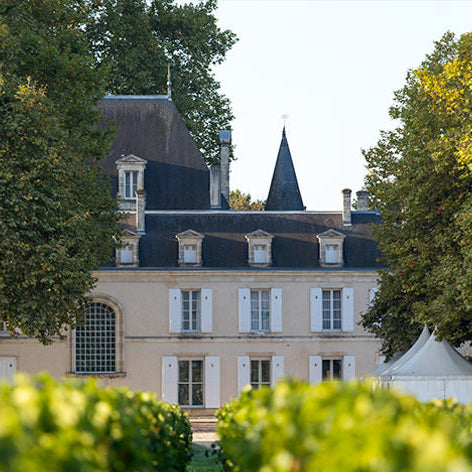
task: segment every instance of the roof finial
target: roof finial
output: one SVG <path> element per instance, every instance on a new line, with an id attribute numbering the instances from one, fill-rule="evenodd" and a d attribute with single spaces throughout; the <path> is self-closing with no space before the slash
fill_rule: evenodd
<path id="1" fill-rule="evenodd" d="M 171 88 L 172 84 L 171 79 L 171 67 L 169 62 L 168 67 L 167 86 L 167 96 L 170 101 L 172 98 L 172 93 Z"/>
<path id="2" fill-rule="evenodd" d="M 284 121 L 283 132 L 282 136 L 284 137 L 286 136 L 286 132 L 285 130 L 286 126 L 286 122 L 289 117 L 290 116 L 286 113 L 285 113 L 281 115 L 281 117 Z"/>

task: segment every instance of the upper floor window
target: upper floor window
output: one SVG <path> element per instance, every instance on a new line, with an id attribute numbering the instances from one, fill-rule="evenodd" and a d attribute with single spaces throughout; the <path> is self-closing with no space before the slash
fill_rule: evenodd
<path id="1" fill-rule="evenodd" d="M 205 288 L 197 289 L 175 289 L 173 288 L 169 290 L 169 331 L 172 333 L 208 333 L 212 332 L 212 289 Z"/>
<path id="2" fill-rule="evenodd" d="M 245 235 L 248 242 L 248 265 L 255 267 L 269 267 L 272 263 L 272 252 L 271 247 L 273 236 L 272 235 L 260 229 Z"/>
<path id="3" fill-rule="evenodd" d="M 120 196 L 119 205 L 120 209 L 125 210 L 136 210 L 136 191 L 144 188 L 144 173 L 147 162 L 146 160 L 132 154 L 130 154 L 117 160 L 116 164 L 118 172 L 118 195 Z"/>
<path id="4" fill-rule="evenodd" d="M 125 183 L 124 190 L 124 198 L 128 200 L 136 198 L 136 192 L 138 188 L 138 171 L 125 171 L 124 174 Z"/>
<path id="5" fill-rule="evenodd" d="M 116 266 L 126 266 L 137 267 L 139 264 L 139 241 L 141 236 L 126 228 L 123 232 L 122 241 L 124 246 L 116 249 Z"/>
<path id="6" fill-rule="evenodd" d="M 198 267 L 202 265 L 202 241 L 204 237 L 203 235 L 193 230 L 190 229 L 176 235 L 179 244 L 178 255 L 178 262 L 180 266 Z"/>
<path id="7" fill-rule="evenodd" d="M 82 326 L 77 326 L 75 330 L 75 372 L 80 373 L 112 373 L 117 371 L 117 345 L 116 314 L 112 307 L 107 304 L 99 302 L 92 302 L 85 308 L 85 324 Z"/>
<path id="8" fill-rule="evenodd" d="M 345 287 L 341 289 L 313 288 L 310 289 L 311 331 L 315 332 L 328 331 L 338 331 L 349 332 L 354 330 L 354 289 Z"/>
<path id="9" fill-rule="evenodd" d="M 346 236 L 334 230 L 331 229 L 318 235 L 319 246 L 320 250 L 319 255 L 320 267 L 340 267 L 344 265 L 343 254 L 343 243 Z"/>
<path id="10" fill-rule="evenodd" d="M 323 290 L 322 294 L 323 312 L 323 330 L 341 330 L 341 290 Z"/>
<path id="11" fill-rule="evenodd" d="M 182 324 L 181 324 L 183 332 L 199 332 L 200 330 L 201 303 L 200 290 L 182 290 L 181 294 L 182 296 Z"/>
<path id="12" fill-rule="evenodd" d="M 266 332 L 270 330 L 270 290 L 251 290 L 251 331 L 264 331 Z"/>
<path id="13" fill-rule="evenodd" d="M 282 289 L 278 288 L 264 289 L 239 288 L 239 332 L 255 333 L 278 332 L 282 332 Z"/>

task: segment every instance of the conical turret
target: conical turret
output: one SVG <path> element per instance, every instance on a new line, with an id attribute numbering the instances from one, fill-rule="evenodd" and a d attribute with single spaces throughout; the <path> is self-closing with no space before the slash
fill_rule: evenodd
<path id="1" fill-rule="evenodd" d="M 296 175 L 284 127 L 280 146 L 269 193 L 266 204 L 265 210 L 270 211 L 296 211 L 305 209 L 300 192 Z"/>

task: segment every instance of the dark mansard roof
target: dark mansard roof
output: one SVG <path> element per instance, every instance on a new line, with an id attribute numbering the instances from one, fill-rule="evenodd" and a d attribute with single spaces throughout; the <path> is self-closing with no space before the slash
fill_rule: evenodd
<path id="1" fill-rule="evenodd" d="M 345 235 L 344 244 L 344 269 L 374 269 L 382 266 L 377 259 L 380 255 L 371 233 L 371 223 L 380 222 L 380 217 L 373 212 L 352 212 L 352 227 L 342 227 L 342 213 L 289 212 L 269 212 L 194 211 L 190 212 L 162 212 L 146 215 L 146 234 L 141 237 L 139 255 L 141 268 L 178 268 L 178 242 L 175 236 L 179 233 L 191 229 L 203 235 L 202 248 L 203 269 L 219 269 L 226 268 L 241 269 L 248 268 L 248 245 L 245 235 L 259 229 L 273 235 L 272 246 L 272 269 L 320 269 L 318 234 L 333 229 Z"/>
<path id="2" fill-rule="evenodd" d="M 172 209 L 210 209 L 209 194 L 209 171 L 200 153 L 173 102 L 165 96 L 106 96 L 99 106 L 103 113 L 102 126 L 107 122 L 115 122 L 119 127 L 109 157 L 102 162 L 104 173 L 111 179 L 113 195 L 117 195 L 118 185 L 118 175 L 115 162 L 122 157 L 131 154 L 147 160 L 144 176 L 144 187 L 146 191 L 147 210 Z"/>
<path id="3" fill-rule="evenodd" d="M 265 209 L 271 211 L 290 211 L 305 210 L 300 192 L 296 175 L 284 127 L 283 133 L 269 193 L 266 204 Z"/>

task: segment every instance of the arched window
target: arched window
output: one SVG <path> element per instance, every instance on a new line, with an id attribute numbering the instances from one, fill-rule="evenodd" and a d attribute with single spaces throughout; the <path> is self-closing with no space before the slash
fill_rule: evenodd
<path id="1" fill-rule="evenodd" d="M 117 358 L 117 343 L 116 314 L 112 307 L 107 304 L 100 302 L 92 302 L 85 308 L 85 325 L 75 328 L 75 373 L 111 373 L 116 372 Z"/>

